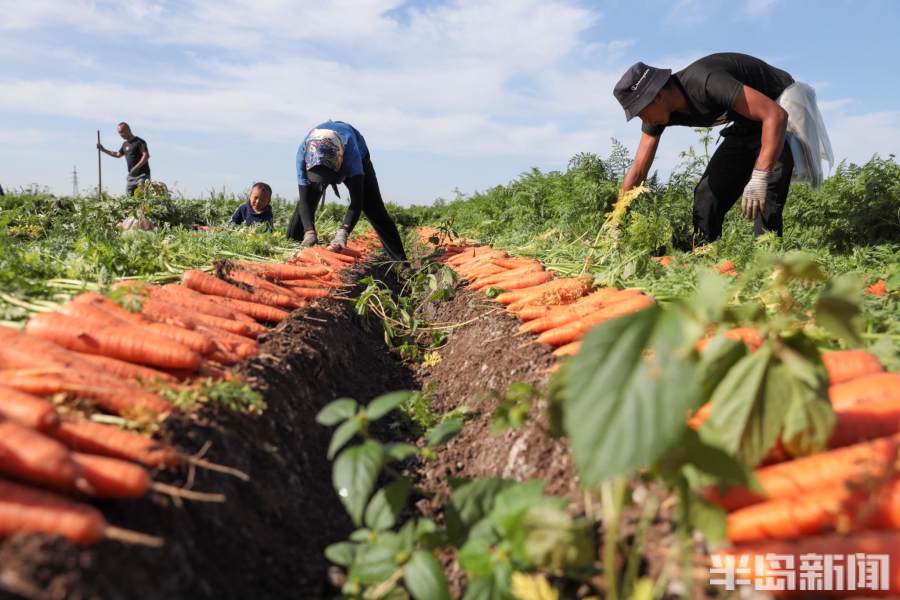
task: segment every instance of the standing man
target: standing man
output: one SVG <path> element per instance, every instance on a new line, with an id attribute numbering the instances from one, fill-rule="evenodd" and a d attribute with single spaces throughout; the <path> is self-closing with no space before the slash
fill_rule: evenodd
<path id="1" fill-rule="evenodd" d="M 336 185 L 343 182 L 350 192 L 350 204 L 342 223 L 328 249 L 338 250 L 344 247 L 361 214 L 365 214 L 378 235 L 387 254 L 395 261 L 406 261 L 406 256 L 398 230 L 385 207 L 366 143 L 362 135 L 352 125 L 339 121 L 328 121 L 317 126 L 309 132 L 299 147 L 296 159 L 296 168 L 300 198 L 288 226 L 287 236 L 301 242 L 303 246 L 312 246 L 318 243 L 314 220 L 315 209 L 329 184 L 339 196 Z"/>
<path id="2" fill-rule="evenodd" d="M 717 53 L 700 59 L 674 74 L 668 69 L 654 68 L 640 62 L 629 68 L 614 88 L 614 95 L 625 111 L 628 121 L 638 115 L 642 122 L 642 133 L 634 162 L 625 177 L 622 190 L 627 191 L 646 179 L 655 156 L 661 136 L 668 126 L 710 127 L 731 122 L 720 134 L 725 138 L 711 158 L 694 194 L 693 219 L 695 234 L 701 244 L 720 238 L 726 213 L 740 197 L 743 216 L 753 221 L 756 236 L 771 230 L 781 237 L 783 230 L 782 215 L 794 166 L 794 156 L 785 140 L 789 115 L 776 100 L 795 82 L 790 74 L 754 57 L 737 53 Z M 814 93 L 809 87 L 812 106 L 803 108 L 817 112 Z"/>
<path id="3" fill-rule="evenodd" d="M 108 150 L 98 143 L 97 148 L 111 157 L 118 158 L 125 156 L 128 172 L 126 179 L 126 192 L 129 196 L 133 195 L 135 189 L 144 182 L 150 180 L 151 175 L 149 163 L 150 156 L 147 144 L 143 139 L 134 135 L 126 122 L 120 122 L 117 126 L 117 131 L 124 141 L 119 151 L 112 151 Z"/>

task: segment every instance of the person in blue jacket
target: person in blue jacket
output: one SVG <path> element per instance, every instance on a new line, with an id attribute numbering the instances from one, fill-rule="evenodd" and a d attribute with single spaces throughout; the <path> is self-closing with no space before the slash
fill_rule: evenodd
<path id="1" fill-rule="evenodd" d="M 267 184 L 262 182 L 255 182 L 252 187 L 249 195 L 248 202 L 238 207 L 231 217 L 230 223 L 236 225 L 244 224 L 249 225 L 265 224 L 265 229 L 272 232 L 273 226 L 273 213 L 271 205 L 272 188 Z"/>
<path id="2" fill-rule="evenodd" d="M 315 210 L 326 188 L 330 185 L 339 196 L 336 185 L 343 182 L 350 192 L 350 204 L 342 223 L 328 249 L 338 250 L 346 245 L 349 235 L 364 213 L 378 235 L 387 254 L 395 261 L 406 261 L 406 256 L 398 229 L 385 208 L 367 145 L 362 135 L 352 125 L 339 121 L 328 121 L 313 128 L 307 135 L 298 149 L 296 161 L 296 168 L 300 198 L 288 226 L 287 237 L 301 242 L 303 246 L 311 246 L 318 243 L 314 219 Z"/>

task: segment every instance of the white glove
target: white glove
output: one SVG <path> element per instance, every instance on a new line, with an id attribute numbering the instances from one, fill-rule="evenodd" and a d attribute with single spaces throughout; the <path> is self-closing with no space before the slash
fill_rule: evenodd
<path id="1" fill-rule="evenodd" d="M 342 249 L 347 246 L 348 238 L 348 231 L 343 227 L 339 227 L 329 247 L 335 249 Z"/>
<path id="2" fill-rule="evenodd" d="M 750 220 L 754 220 L 757 216 L 761 215 L 765 206 L 769 175 L 769 171 L 754 169 L 751 178 L 744 188 L 741 206 L 742 213 L 744 217 Z"/>

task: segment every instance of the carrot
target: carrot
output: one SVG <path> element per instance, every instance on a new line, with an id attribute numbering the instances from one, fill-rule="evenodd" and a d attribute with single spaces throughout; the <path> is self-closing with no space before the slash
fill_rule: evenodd
<path id="1" fill-rule="evenodd" d="M 41 313 L 31 317 L 26 326 L 25 330 L 28 334 L 48 340 L 71 350 L 93 354 L 99 354 L 131 362 L 156 366 L 182 368 L 196 368 L 200 363 L 202 356 L 181 344 L 130 325 L 116 326 L 98 326 L 85 320 L 54 313 Z"/>
<path id="2" fill-rule="evenodd" d="M 552 273 L 544 271 L 541 264 L 536 267 L 530 266 L 512 270 L 507 270 L 501 273 L 480 278 L 475 284 L 470 285 L 473 289 L 480 290 L 490 286 L 498 287 L 513 281 L 517 281 L 533 273 L 539 273 L 543 275 L 550 275 L 550 277 L 530 285 L 535 285 L 549 281 L 552 277 Z M 514 289 L 519 289 L 522 287 L 531 287 L 529 286 L 520 286 Z"/>
<path id="3" fill-rule="evenodd" d="M 125 415 L 139 414 L 149 412 L 156 415 L 171 412 L 174 407 L 165 399 L 153 393 L 145 391 L 130 383 L 108 379 L 98 372 L 76 372 L 64 370 L 53 371 L 43 370 L 38 372 L 3 370 L 0 374 L 0 384 L 23 392 L 42 396 L 63 393 L 76 397 L 89 399 L 101 408 L 114 414 Z"/>
<path id="4" fill-rule="evenodd" d="M 664 255 L 666 256 L 652 257 L 650 259 L 664 267 L 668 267 L 673 261 L 674 257 L 668 255 Z"/>
<path id="5" fill-rule="evenodd" d="M 539 290 L 535 288 L 524 288 L 535 290 L 507 308 L 512 312 L 517 312 L 529 306 L 539 305 L 544 306 L 550 305 L 555 306 L 570 304 L 589 293 L 592 288 L 589 278 L 565 278 L 552 280 L 546 283 L 546 287 Z"/>
<path id="6" fill-rule="evenodd" d="M 212 341 L 208 336 L 201 332 L 186 328 L 194 324 L 188 323 L 183 326 L 170 325 L 166 323 L 154 322 L 145 326 L 146 330 L 167 339 L 174 341 L 195 352 L 202 356 L 209 354 L 214 350 L 214 345 Z"/>
<path id="7" fill-rule="evenodd" d="M 900 373 L 886 372 L 880 372 L 866 375 L 829 387 L 829 397 L 834 408 L 893 400 L 900 401 Z"/>
<path id="8" fill-rule="evenodd" d="M 0 421 L 0 472 L 11 477 L 39 485 L 60 489 L 85 488 L 85 483 L 76 464 L 72 460 L 68 449 L 61 443 L 36 431 L 10 420 Z"/>
<path id="9" fill-rule="evenodd" d="M 161 381 L 168 382 L 175 382 L 175 378 L 167 373 L 158 370 L 103 356 L 97 355 L 78 353 L 82 358 L 104 372 L 113 376 L 136 380 L 143 382 Z"/>
<path id="10" fill-rule="evenodd" d="M 479 290 L 489 287 L 493 287 L 504 290 L 513 290 L 533 287 L 539 284 L 547 282 L 554 278 L 553 273 L 546 271 L 531 271 L 533 272 L 519 273 L 490 281 L 486 279 L 472 287 Z"/>
<path id="11" fill-rule="evenodd" d="M 0 327 L 0 369 L 41 368 L 67 368 L 91 370 L 93 367 L 74 353 L 58 345 L 43 339 L 27 335 L 23 332 Z"/>
<path id="12" fill-rule="evenodd" d="M 352 257 L 356 259 L 360 259 L 363 258 L 363 252 L 362 252 L 347 245 L 340 249 L 339 253 L 347 255 Z"/>
<path id="13" fill-rule="evenodd" d="M 195 329 L 200 325 L 206 325 L 250 338 L 254 338 L 257 334 L 245 323 L 228 318 L 224 318 L 195 312 L 190 312 L 183 306 L 154 298 L 149 298 L 143 303 L 142 314 L 155 321 L 169 322 L 173 319 L 183 320 L 192 323 Z"/>
<path id="14" fill-rule="evenodd" d="M 845 382 L 861 376 L 883 371 L 883 367 L 875 356 L 863 350 L 839 350 L 837 351 L 828 351 L 821 354 L 822 361 L 828 373 L 829 381 L 832 385 Z"/>
<path id="15" fill-rule="evenodd" d="M 304 299 L 325 298 L 330 297 L 330 291 L 327 289 L 320 289 L 305 287 L 298 287 L 300 286 L 292 288 L 293 294 L 301 299 L 298 307 L 301 307 L 305 305 Z"/>
<path id="16" fill-rule="evenodd" d="M 541 318 L 534 319 L 520 326 L 519 331 L 525 333 L 541 333 L 567 324 L 592 314 L 606 307 L 641 296 L 637 291 L 615 290 L 615 292 L 596 296 L 594 300 L 558 307 L 546 316 Z"/>
<path id="17" fill-rule="evenodd" d="M 284 281 L 328 275 L 332 272 L 329 268 L 322 266 L 309 266 L 303 267 L 285 263 L 255 263 L 247 261 L 237 261 L 237 264 L 253 271 L 268 279 L 276 279 Z"/>
<path id="18" fill-rule="evenodd" d="M 286 288 L 276 284 L 247 270 L 239 268 L 231 268 L 226 274 L 228 278 L 253 287 L 255 293 L 264 292 L 271 294 L 292 296 L 292 290 Z"/>
<path id="19" fill-rule="evenodd" d="M 171 468 L 180 465 L 183 459 L 175 449 L 135 433 L 125 431 L 116 427 L 81 419 L 61 422 L 59 426 L 47 433 L 73 450 L 128 460 L 153 468 Z"/>
<path id="20" fill-rule="evenodd" d="M 543 268 L 542 262 L 533 259 L 511 258 L 507 259 L 499 258 L 494 258 L 490 262 L 498 266 L 500 266 L 506 269 L 515 269 L 521 267 L 529 266 Z"/>
<path id="21" fill-rule="evenodd" d="M 870 285 L 866 290 L 868 294 L 878 297 L 884 297 L 887 293 L 887 289 L 886 280 L 881 279 Z"/>
<path id="22" fill-rule="evenodd" d="M 280 322 L 286 319 L 289 315 L 289 313 L 278 308 L 255 302 L 251 302 L 227 298 L 222 298 L 218 301 L 223 305 L 237 311 L 241 311 L 259 321 L 270 322 Z"/>
<path id="23" fill-rule="evenodd" d="M 712 409 L 712 404 L 708 402 L 701 406 L 699 410 L 688 420 L 688 425 L 695 430 L 700 428 L 710 416 Z"/>
<path id="24" fill-rule="evenodd" d="M 323 247 L 315 246 L 314 247 L 308 248 L 307 251 L 339 261 L 347 265 L 351 265 L 357 262 L 355 257 L 350 256 L 337 252 L 330 251 Z"/>
<path id="25" fill-rule="evenodd" d="M 326 265 L 334 272 L 341 272 L 347 265 L 343 262 L 334 258 L 314 252 L 310 252 L 308 248 L 297 254 L 293 260 L 309 265 L 313 265 L 317 266 Z"/>
<path id="26" fill-rule="evenodd" d="M 507 256 L 506 252 L 500 250 L 496 250 L 489 246 L 475 246 L 449 259 L 448 258 L 447 263 L 452 266 L 459 266 L 486 254 L 491 254 L 493 258 L 502 258 Z"/>
<path id="27" fill-rule="evenodd" d="M 737 327 L 722 332 L 726 338 L 736 341 L 741 341 L 752 350 L 756 350 L 763 344 L 763 339 L 758 330 L 748 327 Z M 696 345 L 697 352 L 702 352 L 707 346 L 713 338 L 711 337 L 699 340 Z"/>
<path id="28" fill-rule="evenodd" d="M 572 356 L 576 354 L 580 351 L 581 343 L 580 341 L 575 341 L 555 349 L 552 353 L 553 356 L 559 357 Z"/>
<path id="29" fill-rule="evenodd" d="M 895 435 L 820 453 L 756 469 L 756 478 L 762 489 L 762 495 L 741 487 L 732 488 L 723 496 L 714 491 L 709 494 L 711 499 L 730 511 L 757 503 L 765 499 L 777 499 L 798 497 L 812 490 L 843 482 L 859 482 L 868 478 L 881 477 L 892 472 L 900 446 L 900 435 Z"/>
<path id="30" fill-rule="evenodd" d="M 717 265 L 718 272 L 721 274 L 726 274 L 735 271 L 736 267 L 735 263 L 729 260 L 727 260 Z"/>
<path id="31" fill-rule="evenodd" d="M 829 530 L 900 529 L 900 479 L 895 478 L 884 483 L 878 482 L 857 485 L 840 483 L 809 492 L 801 496 L 768 501 L 739 509 L 728 516 L 727 525 L 727 537 L 735 543 L 765 539 L 784 539 L 825 533 Z"/>
<path id="32" fill-rule="evenodd" d="M 0 385 L 0 420 L 9 419 L 29 428 L 41 431 L 54 427 L 59 424 L 59 415 L 52 404 L 38 397 L 21 392 L 11 387 Z"/>
<path id="33" fill-rule="evenodd" d="M 246 358 L 258 355 L 258 344 L 254 341 L 222 330 L 218 330 L 204 326 L 200 326 L 200 331 L 208 335 L 219 348 L 235 354 L 241 358 Z"/>
<path id="34" fill-rule="evenodd" d="M 556 328 L 548 330 L 540 334 L 536 340 L 540 343 L 555 346 L 561 346 L 580 339 L 587 331 L 596 325 L 649 307 L 654 303 L 653 299 L 644 295 L 639 295 L 617 302 L 588 315 Z"/>
<path id="35" fill-rule="evenodd" d="M 75 502 L 54 494 L 6 481 L 0 480 L 0 539 L 22 533 L 40 533 L 62 536 L 75 543 L 83 545 L 91 545 L 106 539 L 157 547 L 163 546 L 162 540 L 155 537 L 111 526 L 104 519 L 101 513 L 91 506 Z"/>
<path id="36" fill-rule="evenodd" d="M 217 278 L 197 270 L 189 270 L 184 273 L 182 277 L 182 284 L 188 288 L 208 296 L 215 296 L 247 301 L 253 300 L 253 294 L 230 284 Z"/>
<path id="37" fill-rule="evenodd" d="M 578 305 L 587 304 L 602 304 L 608 301 L 610 297 L 624 293 L 631 295 L 636 295 L 641 292 L 635 288 L 621 289 L 608 287 L 598 289 L 576 300 L 574 304 Z M 501 303 L 511 305 L 528 297 L 532 292 L 527 289 L 500 294 L 496 299 Z M 539 286 L 531 289 L 535 291 L 542 291 L 549 288 Z M 557 307 L 551 307 L 552 311 Z"/>
<path id="38" fill-rule="evenodd" d="M 797 594 L 811 597 L 884 596 L 896 596 L 900 591 L 900 533 L 894 531 L 878 532 L 873 531 L 854 533 L 850 535 L 835 534 L 803 538 L 791 541 L 767 541 L 737 545 L 733 548 L 714 553 L 715 563 L 724 566 L 730 563 L 741 567 L 739 578 L 760 581 L 769 576 L 775 581 L 784 582 L 785 557 L 789 558 L 794 566 L 791 572 L 796 573 L 804 562 L 804 557 L 840 556 L 841 558 L 859 555 L 886 555 L 888 559 L 888 580 L 879 582 L 889 589 L 880 591 L 867 590 L 856 593 L 847 591 L 846 584 L 842 585 L 835 583 L 833 591 L 802 592 Z M 766 556 L 777 556 L 781 565 L 769 562 Z M 799 576 L 795 585 L 799 588 Z M 787 595 L 784 591 L 778 595 Z"/>
<path id="39" fill-rule="evenodd" d="M 260 326 L 252 318 L 241 312 L 229 309 L 221 305 L 216 297 L 208 296 L 200 293 L 178 284 L 168 284 L 159 288 L 152 295 L 168 302 L 178 304 L 202 313 L 223 318 L 236 320 L 251 324 L 251 328 Z"/>
<path id="40" fill-rule="evenodd" d="M 112 300 L 100 294 L 88 292 L 80 294 L 74 297 L 71 302 L 72 305 L 89 305 L 105 311 L 122 320 L 136 324 L 141 324 L 147 321 L 139 314 L 131 312 Z"/>
<path id="41" fill-rule="evenodd" d="M 890 400 L 879 401 L 853 406 L 847 406 L 835 409 L 836 423 L 828 442 L 829 447 L 835 448 L 845 446 L 863 441 L 900 433 L 900 402 Z"/>

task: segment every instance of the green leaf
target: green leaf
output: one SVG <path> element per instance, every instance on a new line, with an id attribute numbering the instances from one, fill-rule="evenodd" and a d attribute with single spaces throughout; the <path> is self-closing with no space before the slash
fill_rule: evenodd
<path id="1" fill-rule="evenodd" d="M 325 555 L 332 563 L 346 567 L 350 566 L 353 562 L 356 554 L 357 544 L 349 542 L 339 542 L 328 546 L 325 550 Z"/>
<path id="2" fill-rule="evenodd" d="M 709 418 L 700 430 L 712 429 L 725 451 L 737 456 L 743 462 L 750 465 L 757 465 L 774 446 L 779 434 L 788 404 L 777 386 L 783 382 L 776 371 L 772 377 L 767 377 L 773 356 L 770 344 L 764 344 L 760 349 L 742 359 L 728 372 L 712 395 L 712 410 Z"/>
<path id="3" fill-rule="evenodd" d="M 488 478 L 465 483 L 456 488 L 452 494 L 450 500 L 444 507 L 446 524 L 451 543 L 457 547 L 462 546 L 472 527 L 487 516 L 493 507 L 496 498 L 502 491 L 517 484 L 513 481 L 494 478 Z"/>
<path id="4" fill-rule="evenodd" d="M 700 355 L 699 374 L 701 391 L 700 396 L 703 401 L 707 400 L 728 371 L 742 358 L 747 355 L 747 347 L 743 342 L 727 338 L 722 333 L 711 339 Z"/>
<path id="5" fill-rule="evenodd" d="M 365 409 L 367 418 L 371 421 L 376 421 L 408 400 L 412 394 L 407 391 L 397 391 L 380 396 L 371 402 Z"/>
<path id="6" fill-rule="evenodd" d="M 756 488 L 754 475 L 752 470 L 716 445 L 708 443 L 695 431 L 689 428 L 685 432 L 682 438 L 665 457 L 658 467 L 661 473 L 667 480 L 672 481 L 679 476 L 679 472 L 686 467 L 691 467 L 706 475 L 699 483 L 705 487 L 714 484 L 722 484 L 737 485 L 750 488 Z"/>
<path id="7" fill-rule="evenodd" d="M 493 561 L 491 545 L 483 539 L 473 539 L 466 542 L 458 552 L 458 560 L 461 568 L 468 574 L 470 578 L 488 577 L 492 575 L 493 571 Z"/>
<path id="8" fill-rule="evenodd" d="M 861 345 L 862 341 L 855 320 L 861 313 L 859 306 L 852 301 L 838 296 L 822 294 L 816 303 L 815 308 L 815 323 L 827 329 L 835 336 L 846 340 L 856 345 Z"/>
<path id="9" fill-rule="evenodd" d="M 444 421 L 428 430 L 425 435 L 425 439 L 430 447 L 435 447 L 443 444 L 447 442 L 457 435 L 462 429 L 464 424 L 462 419 L 451 418 Z"/>
<path id="10" fill-rule="evenodd" d="M 411 484 L 407 478 L 401 478 L 382 488 L 375 493 L 365 512 L 365 523 L 367 527 L 379 531 L 388 529 L 392 527 L 405 507 L 411 488 Z"/>
<path id="11" fill-rule="evenodd" d="M 588 567 L 593 563 L 597 555 L 590 521 L 583 519 L 575 520 L 558 507 L 548 506 L 533 506 L 527 510 L 522 521 L 521 529 L 515 533 L 521 535 L 521 548 L 529 564 L 546 571 L 557 572 L 571 568 Z"/>
<path id="12" fill-rule="evenodd" d="M 378 584 L 390 578 L 399 568 L 395 561 L 397 549 L 393 544 L 385 543 L 386 544 L 363 545 L 359 547 L 355 560 L 348 574 L 348 579 L 357 579 L 366 584 Z"/>
<path id="13" fill-rule="evenodd" d="M 576 466 L 584 484 L 592 486 L 614 476 L 630 474 L 655 462 L 678 438 L 686 427 L 686 414 L 698 403 L 699 391 L 696 378 L 696 354 L 693 350 L 693 340 L 684 329 L 684 316 L 655 306 L 596 327 L 584 337 L 581 351 L 569 360 L 568 378 L 564 401 L 564 424 Z"/>
<path id="14" fill-rule="evenodd" d="M 388 460 L 394 462 L 402 462 L 414 456 L 418 453 L 418 449 L 413 445 L 402 443 L 389 443 L 384 445 L 384 447 Z"/>
<path id="15" fill-rule="evenodd" d="M 356 401 L 348 398 L 343 398 L 334 401 L 325 406 L 316 416 L 316 421 L 321 424 L 327 426 L 333 426 L 355 415 L 358 405 Z"/>
<path id="16" fill-rule="evenodd" d="M 367 441 L 360 445 L 348 448 L 342 452 L 334 463 L 333 472 L 333 485 L 355 525 L 360 527 L 364 510 L 384 462 L 384 452 L 382 447 L 379 443 L 372 441 Z"/>
<path id="17" fill-rule="evenodd" d="M 503 580 L 501 575 L 495 574 L 492 576 L 475 578 L 470 581 L 462 600 L 516 600 L 509 590 L 508 575 L 506 581 Z"/>
<path id="18" fill-rule="evenodd" d="M 782 442 L 786 450 L 793 456 L 806 456 L 824 450 L 833 430 L 836 420 L 833 409 L 826 395 L 818 393 L 789 372 L 785 378 L 790 381 L 789 388 L 782 391 L 789 399 L 789 407 L 785 416 L 782 437 Z"/>
<path id="19" fill-rule="evenodd" d="M 725 540 L 726 532 L 726 513 L 721 507 L 695 494 L 689 494 L 687 516 L 689 522 L 692 527 L 702 532 L 711 545 L 717 545 Z"/>
<path id="20" fill-rule="evenodd" d="M 450 600 L 449 586 L 441 564 L 431 552 L 420 550 L 416 550 L 404 569 L 404 582 L 407 589 L 416 600 Z"/>
<path id="21" fill-rule="evenodd" d="M 776 272 L 780 282 L 784 283 L 790 280 L 797 280 L 811 282 L 820 281 L 824 281 L 827 277 L 826 273 L 821 268 L 814 256 L 801 251 L 790 251 L 778 260 Z"/>
<path id="22" fill-rule="evenodd" d="M 330 461 L 339 450 L 357 434 L 361 429 L 361 424 L 357 419 L 353 418 L 342 423 L 334 432 L 331 439 L 327 453 L 327 457 Z"/>

